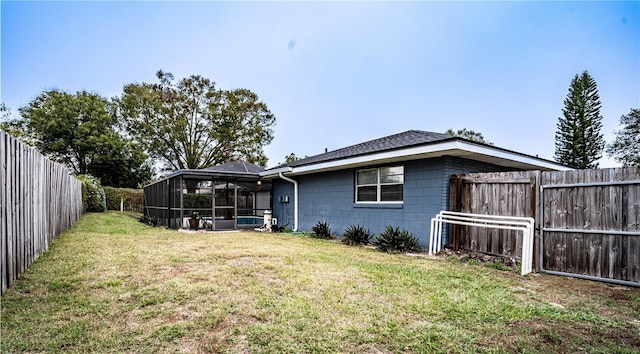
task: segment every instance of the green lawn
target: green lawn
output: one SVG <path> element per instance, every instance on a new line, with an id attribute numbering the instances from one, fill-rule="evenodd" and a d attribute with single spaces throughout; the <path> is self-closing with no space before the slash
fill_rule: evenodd
<path id="1" fill-rule="evenodd" d="M 317 240 L 298 236 L 241 232 L 217 233 L 186 233 L 143 226 L 131 216 L 113 212 L 85 215 L 72 230 L 64 234 L 2 297 L 1 352 L 234 352 L 333 352 L 372 353 L 405 352 L 640 352 L 640 289 L 545 275 L 520 276 L 515 272 L 492 269 L 479 264 L 468 264 L 450 260 L 391 255 L 361 247 L 350 247 L 334 241 Z"/>

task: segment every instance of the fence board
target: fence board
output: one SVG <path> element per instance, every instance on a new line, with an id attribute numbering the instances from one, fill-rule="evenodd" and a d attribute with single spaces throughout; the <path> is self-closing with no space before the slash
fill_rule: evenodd
<path id="1" fill-rule="evenodd" d="M 456 211 L 490 215 L 507 215 L 525 217 L 533 217 L 536 213 L 537 204 L 535 203 L 537 191 L 532 183 L 535 183 L 537 171 L 521 171 L 517 172 L 477 173 L 451 176 L 451 201 L 452 211 Z M 457 226 L 450 229 L 450 239 L 455 250 L 464 249 L 499 255 L 516 259 L 521 259 L 522 241 L 522 234 L 516 231 Z"/>
<path id="2" fill-rule="evenodd" d="M 70 175 L 65 167 L 49 160 L 34 149 L 20 142 L 3 131 L 0 131 L 0 202 L 1 280 L 2 293 L 11 286 L 27 267 L 39 257 L 60 234 L 78 220 L 82 213 L 81 182 Z"/>
<path id="3" fill-rule="evenodd" d="M 7 155 L 6 150 L 7 149 L 5 136 L 0 134 L 0 171 L 4 173 L 0 173 L 0 193 L 3 197 L 0 200 L 0 220 L 3 220 L 9 216 L 7 215 L 8 209 L 8 199 L 3 196 L 8 195 L 7 184 L 6 182 L 7 178 L 7 166 L 6 159 Z M 8 286 L 7 282 L 7 278 L 5 275 L 7 271 L 5 261 L 7 255 L 5 252 L 7 245 L 8 226 L 5 222 L 0 222 L 0 244 L 1 258 L 0 262 L 1 270 L 1 277 L 0 289 L 4 289 Z"/>
<path id="4" fill-rule="evenodd" d="M 618 281 L 625 283 L 640 283 L 640 182 L 640 167 L 626 168 L 565 171 L 561 172 L 537 171 L 456 175 L 451 178 L 452 211 L 456 211 L 492 215 L 531 216 L 536 219 L 536 229 L 546 229 L 534 239 L 536 269 L 541 266 L 545 270 Z M 501 255 L 507 257 L 520 258 L 522 245 L 517 233 L 491 230 L 477 230 L 466 227 L 451 228 L 450 239 L 453 247 Z"/>
<path id="5" fill-rule="evenodd" d="M 585 230 L 590 232 L 574 233 L 570 258 L 566 260 L 568 268 L 545 259 L 543 265 L 545 270 L 570 273 L 582 276 L 601 278 L 606 281 L 618 281 L 634 283 L 640 283 L 640 248 L 640 228 L 638 222 L 640 211 L 640 183 L 633 182 L 640 180 L 640 168 L 625 168 L 555 172 L 543 172 L 542 181 L 544 208 L 544 227 L 555 229 Z M 545 248 L 550 253 L 544 255 L 557 259 L 553 253 L 561 253 L 561 250 L 546 246 L 556 244 L 561 232 L 550 232 L 544 231 Z M 618 231 L 633 232 L 630 234 L 623 234 Z M 564 187 L 560 184 L 572 184 Z"/>

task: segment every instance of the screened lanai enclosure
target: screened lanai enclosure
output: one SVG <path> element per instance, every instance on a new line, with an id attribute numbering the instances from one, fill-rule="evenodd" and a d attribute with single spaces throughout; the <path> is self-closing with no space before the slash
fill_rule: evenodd
<path id="1" fill-rule="evenodd" d="M 271 209 L 271 182 L 267 180 L 263 181 L 259 177 L 260 167 L 244 161 L 237 161 L 205 169 L 199 169 L 179 170 L 170 174 L 165 178 L 144 187 L 144 215 L 160 219 L 162 224 L 171 228 L 177 228 L 207 230 L 230 230 L 242 228 L 253 228 L 263 225 L 263 215 L 265 210 Z"/>

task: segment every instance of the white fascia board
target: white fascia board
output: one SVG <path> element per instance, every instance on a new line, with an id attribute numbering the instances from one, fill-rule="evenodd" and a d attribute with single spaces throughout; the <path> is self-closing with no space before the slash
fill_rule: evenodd
<path id="1" fill-rule="evenodd" d="M 504 160 L 508 160 L 537 167 L 538 169 L 553 170 L 558 170 L 562 171 L 571 169 L 570 167 L 551 161 L 546 160 L 523 154 L 497 148 L 496 148 L 464 142 L 457 142 L 461 145 L 461 149 L 473 153 L 485 155 Z"/>
<path id="2" fill-rule="evenodd" d="M 285 173 L 289 173 L 293 171 L 293 169 L 294 168 L 286 166 L 288 167 L 284 167 L 273 169 L 267 170 L 259 173 L 260 178 L 269 178 L 278 177 L 278 176 L 280 172 Z"/>
<path id="3" fill-rule="evenodd" d="M 446 155 L 457 156 L 462 156 L 466 158 L 473 158 L 473 155 L 482 155 L 495 160 L 511 161 L 524 169 L 528 167 L 532 169 L 555 170 L 567 170 L 571 168 L 560 164 L 507 150 L 456 140 L 439 143 L 364 155 L 296 167 L 290 167 L 273 170 L 265 171 L 262 177 L 276 175 L 281 172 L 291 175 L 306 174 L 374 164 L 437 157 Z"/>

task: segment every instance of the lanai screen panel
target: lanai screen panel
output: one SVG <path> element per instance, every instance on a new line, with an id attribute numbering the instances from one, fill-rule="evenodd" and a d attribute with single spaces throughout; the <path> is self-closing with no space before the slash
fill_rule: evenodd
<path id="1" fill-rule="evenodd" d="M 212 214 L 213 206 L 212 189 L 213 183 L 211 178 L 193 177 L 183 177 L 181 190 L 182 192 L 182 223 L 181 227 L 189 228 L 188 219 L 195 218 L 199 220 L 198 228 L 206 229 L 210 230 L 213 229 L 213 221 Z"/>
<path id="2" fill-rule="evenodd" d="M 182 223 L 182 209 L 181 198 L 182 200 L 181 191 L 181 186 L 182 176 L 176 176 L 169 179 L 168 186 L 169 203 L 170 207 L 169 216 L 169 226 L 172 228 L 177 228 L 181 227 Z"/>
<path id="3" fill-rule="evenodd" d="M 217 180 L 215 183 L 215 229 L 219 230 L 222 229 L 236 229 L 236 219 L 237 211 L 236 206 L 237 194 L 236 183 L 232 180 Z"/>
<path id="4" fill-rule="evenodd" d="M 168 185 L 168 180 L 161 180 L 144 188 L 144 209 L 143 211 L 144 215 L 157 218 L 161 220 L 163 225 L 168 226 L 168 214 L 169 216 L 168 208 L 169 204 Z"/>

